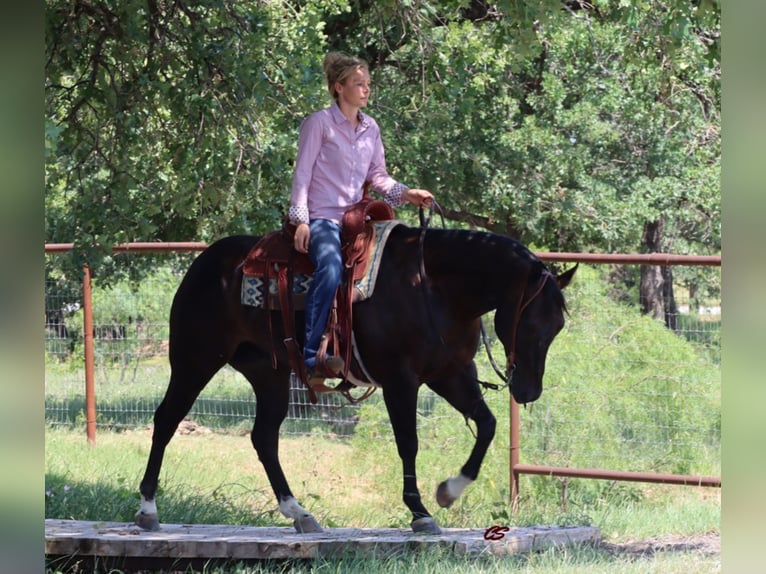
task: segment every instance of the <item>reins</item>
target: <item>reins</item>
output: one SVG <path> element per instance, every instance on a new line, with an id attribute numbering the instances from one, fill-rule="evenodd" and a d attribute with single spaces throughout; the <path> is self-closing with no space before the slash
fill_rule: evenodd
<path id="1" fill-rule="evenodd" d="M 497 364 L 492 354 L 489 340 L 482 320 L 480 317 L 480 329 L 483 343 L 490 363 L 498 377 L 503 381 L 503 386 L 479 380 L 478 381 L 481 386 L 494 390 L 498 390 L 509 385 L 510 377 L 507 372 L 503 373 Z"/>
<path id="2" fill-rule="evenodd" d="M 425 284 L 426 274 L 424 260 L 424 244 L 426 232 L 430 225 L 435 209 L 437 209 L 441 219 L 442 229 L 446 228 L 443 211 L 436 201 L 432 200 L 431 206 L 429 208 L 429 213 L 426 218 L 422 206 L 419 209 L 419 215 L 421 231 L 419 237 L 419 248 L 420 256 L 419 260 L 421 284 Z"/>
<path id="3" fill-rule="evenodd" d="M 433 315 L 430 311 L 430 307 L 428 299 L 428 291 L 427 276 L 425 268 L 425 259 L 424 244 L 426 232 L 433 217 L 434 210 L 438 209 L 442 224 L 442 229 L 446 228 L 443 212 L 441 208 L 435 200 L 432 200 L 427 218 L 424 214 L 424 210 L 422 206 L 419 209 L 419 216 L 421 229 L 418 242 L 419 248 L 419 277 L 425 308 L 433 331 L 439 334 L 440 343 L 445 346 L 445 342 L 441 334 L 435 325 Z"/>

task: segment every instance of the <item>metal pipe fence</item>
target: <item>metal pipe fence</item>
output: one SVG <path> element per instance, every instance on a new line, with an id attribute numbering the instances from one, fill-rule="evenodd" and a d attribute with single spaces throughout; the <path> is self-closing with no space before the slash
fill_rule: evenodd
<path id="1" fill-rule="evenodd" d="M 547 360 L 544 396 L 523 410 L 504 394 L 489 392 L 484 396 L 498 419 L 498 428 L 509 428 L 509 434 L 499 433 L 495 440 L 508 454 L 512 499 L 518 499 L 520 475 L 534 475 L 720 486 L 720 302 L 695 290 L 694 285 L 719 285 L 721 257 L 670 255 L 537 253 L 547 262 L 580 262 L 580 272 L 566 293 L 569 316 L 565 327 L 552 346 Z M 85 426 L 89 440 L 95 440 L 95 428 L 134 428 L 149 425 L 170 377 L 167 360 L 168 316 L 173 294 L 192 258 L 206 246 L 202 243 L 164 244 L 144 243 L 115 246 L 112 264 L 129 276 L 151 253 L 155 273 L 102 288 L 97 277 L 66 277 L 57 264 L 57 258 L 72 249 L 71 244 L 46 245 L 45 413 L 48 425 Z M 391 432 L 379 392 L 361 405 L 350 405 L 339 395 L 320 395 L 318 404 L 311 405 L 307 391 L 296 379 L 291 382 L 289 413 L 282 430 L 285 435 L 320 434 L 332 437 L 349 437 L 357 433 L 388 438 Z M 212 379 L 188 415 L 197 424 L 236 433 L 249 431 L 255 412 L 255 399 L 247 381 L 232 369 L 225 368 Z M 678 309 L 667 318 L 672 328 L 641 313 L 635 279 L 639 265 L 660 265 L 676 269 Z M 419 398 L 418 423 L 421 429 L 455 418 L 455 413 L 424 386 Z M 480 377 L 492 380 L 492 370 L 481 352 L 477 356 Z"/>

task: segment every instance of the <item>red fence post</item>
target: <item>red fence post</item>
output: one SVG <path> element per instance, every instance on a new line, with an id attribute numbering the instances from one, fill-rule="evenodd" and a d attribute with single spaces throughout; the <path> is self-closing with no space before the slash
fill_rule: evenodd
<path id="1" fill-rule="evenodd" d="M 88 264 L 84 265 L 83 282 L 84 342 L 85 368 L 85 392 L 86 414 L 86 430 L 88 441 L 91 445 L 95 443 L 96 425 L 96 414 L 94 368 L 94 329 L 91 284 L 91 273 Z"/>
<path id="2" fill-rule="evenodd" d="M 519 474 L 516 468 L 519 463 L 520 433 L 519 406 L 512 396 L 510 396 L 510 466 L 511 500 L 512 511 L 517 512 L 519 503 Z"/>

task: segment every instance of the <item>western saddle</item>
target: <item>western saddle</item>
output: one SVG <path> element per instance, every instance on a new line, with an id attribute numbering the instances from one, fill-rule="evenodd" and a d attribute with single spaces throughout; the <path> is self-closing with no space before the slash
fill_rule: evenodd
<path id="1" fill-rule="evenodd" d="M 393 209 L 386 203 L 369 197 L 366 183 L 363 200 L 347 209 L 343 217 L 341 237 L 344 266 L 344 278 L 335 295 L 335 299 L 323 340 L 317 355 L 317 371 L 324 374 L 309 380 L 301 349 L 295 337 L 295 309 L 293 299 L 293 281 L 296 274 L 310 275 L 315 268 L 307 255 L 294 250 L 294 237 L 296 226 L 286 223 L 283 228 L 266 235 L 251 249 L 243 264 L 243 272 L 250 276 L 263 277 L 266 287 L 264 306 L 267 311 L 273 310 L 268 288 L 271 279 L 276 279 L 279 305 L 285 333 L 284 343 L 292 370 L 308 389 L 311 402 L 317 403 L 317 393 L 338 392 L 352 403 L 360 402 L 372 394 L 376 387 L 371 387 L 359 398 L 352 397 L 348 391 L 355 386 L 347 380 L 352 352 L 352 327 L 353 285 L 364 275 L 372 236 L 371 222 L 394 219 Z M 321 370 L 329 349 L 344 360 L 344 373 L 333 373 Z M 268 313 L 270 334 L 272 343 L 272 365 L 277 367 L 276 348 L 273 334 L 272 313 Z M 342 382 L 334 387 L 324 385 L 325 376 L 342 377 Z"/>

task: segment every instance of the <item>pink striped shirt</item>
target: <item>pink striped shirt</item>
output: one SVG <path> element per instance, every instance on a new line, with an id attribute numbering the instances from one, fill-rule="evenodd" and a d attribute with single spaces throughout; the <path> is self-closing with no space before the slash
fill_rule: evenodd
<path id="1" fill-rule="evenodd" d="M 301 126 L 297 156 L 291 192 L 289 218 L 292 223 L 308 223 L 310 219 L 328 219 L 340 224 L 343 214 L 347 208 L 361 200 L 363 184 L 368 179 L 371 183 L 371 189 L 383 195 L 385 201 L 395 207 L 403 204 L 402 193 L 408 188 L 391 177 L 386 170 L 384 151 L 379 126 L 373 118 L 360 112 L 356 131 L 335 102 L 328 108 L 315 112 L 305 119 Z"/>

